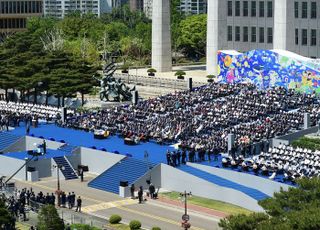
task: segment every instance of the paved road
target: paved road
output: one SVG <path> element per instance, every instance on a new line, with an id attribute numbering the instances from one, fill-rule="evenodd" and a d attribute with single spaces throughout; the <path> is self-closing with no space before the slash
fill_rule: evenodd
<path id="1" fill-rule="evenodd" d="M 166 230 L 174 230 L 181 229 L 181 217 L 184 212 L 184 210 L 178 207 L 170 206 L 158 201 L 148 201 L 143 204 L 138 204 L 137 200 L 124 199 L 115 194 L 101 191 L 87 187 L 87 182 L 82 183 L 77 180 L 66 181 L 62 180 L 60 181 L 62 191 L 70 192 L 74 191 L 76 194 L 81 196 L 83 200 L 83 212 L 94 216 L 107 219 L 113 214 L 118 214 L 123 217 L 123 222 L 128 223 L 134 219 L 141 220 L 143 228 L 150 229 L 154 226 L 158 226 Z M 211 230 L 218 229 L 218 217 L 210 216 L 194 212 L 190 212 L 190 221 L 192 226 L 191 229 L 198 230 Z M 50 192 L 50 193 L 55 191 L 57 182 L 55 178 L 46 178 L 45 180 L 33 183 L 30 182 L 16 181 L 16 186 L 19 188 L 32 187 L 35 192 L 41 191 L 45 193 Z M 88 177 L 84 179 L 89 180 L 93 178 Z"/>

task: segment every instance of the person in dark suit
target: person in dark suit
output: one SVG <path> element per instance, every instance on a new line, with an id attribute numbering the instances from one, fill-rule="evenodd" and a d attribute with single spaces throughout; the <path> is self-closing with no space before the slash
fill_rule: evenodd
<path id="1" fill-rule="evenodd" d="M 133 183 L 130 188 L 131 198 L 134 199 L 135 198 L 134 195 L 135 190 L 135 186 Z"/>
<path id="2" fill-rule="evenodd" d="M 154 197 L 155 191 L 155 187 L 151 182 L 149 188 L 150 198 L 152 199 L 156 198 Z"/>
<path id="3" fill-rule="evenodd" d="M 77 203 L 76 212 L 81 212 L 82 200 L 80 196 L 79 196 L 77 200 Z"/>
<path id="4" fill-rule="evenodd" d="M 138 193 L 139 204 L 141 204 L 143 200 L 143 188 L 144 187 L 140 186 Z"/>

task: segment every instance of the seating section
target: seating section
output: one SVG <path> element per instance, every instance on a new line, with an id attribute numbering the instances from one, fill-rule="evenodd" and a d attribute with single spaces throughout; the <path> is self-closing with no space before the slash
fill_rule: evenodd
<path id="1" fill-rule="evenodd" d="M 89 183 L 88 186 L 94 188 L 105 191 L 113 193 L 119 194 L 119 189 L 120 181 L 128 181 L 129 186 L 142 176 L 151 168 L 155 166 L 155 165 L 151 163 L 147 163 L 146 161 L 140 160 L 133 158 L 128 157 L 123 159 L 107 170 L 100 175 Z"/>
<path id="2" fill-rule="evenodd" d="M 7 132 L 0 132 L 0 151 L 5 149 L 7 148 L 13 144 L 21 138 L 20 136 L 17 136 Z"/>
<path id="3" fill-rule="evenodd" d="M 71 153 L 77 149 L 79 147 L 75 146 L 69 145 L 68 144 L 64 144 L 64 145 L 57 149 L 59 150 L 67 153 Z"/>
<path id="4" fill-rule="evenodd" d="M 64 156 L 59 156 L 61 157 L 55 157 L 53 158 L 57 165 L 61 165 L 65 168 L 61 169 L 61 171 L 63 174 L 66 180 L 77 179 L 78 177 L 75 171 L 71 165 L 69 163 Z"/>
<path id="5" fill-rule="evenodd" d="M 269 196 L 263 193 L 258 190 L 248 187 L 236 183 L 220 177 L 190 166 L 184 165 L 182 165 L 179 169 L 190 174 L 200 178 L 217 185 L 220 186 L 230 188 L 244 193 L 249 196 L 258 201 L 269 197 Z"/>

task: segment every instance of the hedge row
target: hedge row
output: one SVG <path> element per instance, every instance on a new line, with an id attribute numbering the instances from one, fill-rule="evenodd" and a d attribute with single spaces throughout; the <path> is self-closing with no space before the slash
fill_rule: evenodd
<path id="1" fill-rule="evenodd" d="M 320 139 L 316 138 L 313 138 L 303 137 L 297 140 L 292 142 L 292 146 L 296 148 L 297 147 L 303 148 L 310 149 L 313 151 L 320 150 Z"/>

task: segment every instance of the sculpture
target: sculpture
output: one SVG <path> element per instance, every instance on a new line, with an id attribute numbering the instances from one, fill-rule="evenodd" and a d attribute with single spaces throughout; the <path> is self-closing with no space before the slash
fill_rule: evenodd
<path id="1" fill-rule="evenodd" d="M 135 87 L 131 88 L 127 87 L 124 82 L 123 83 L 121 79 L 116 80 L 113 76 L 114 73 L 116 69 L 115 65 L 112 63 L 109 64 L 104 66 L 103 73 L 103 77 L 100 79 L 93 76 L 93 78 L 100 82 L 100 91 L 99 93 L 101 102 L 102 101 L 110 101 L 110 97 L 111 98 L 115 101 L 128 101 L 132 99 L 132 93 L 135 89 Z"/>

